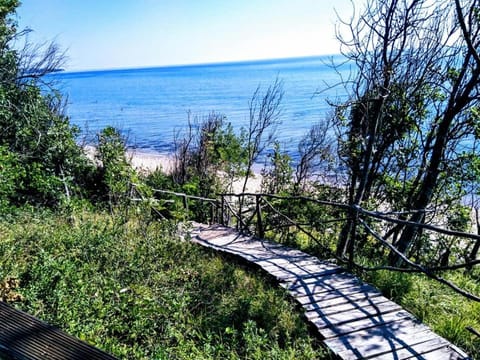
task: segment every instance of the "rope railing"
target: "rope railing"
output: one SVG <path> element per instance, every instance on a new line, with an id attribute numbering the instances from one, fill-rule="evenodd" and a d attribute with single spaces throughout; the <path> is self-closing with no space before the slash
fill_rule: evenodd
<path id="1" fill-rule="evenodd" d="M 267 231 L 275 231 L 274 227 L 268 227 L 266 214 L 276 216 L 278 220 L 284 221 L 278 227 L 286 228 L 294 227 L 318 245 L 326 255 L 342 263 L 363 271 L 389 270 L 393 271 L 422 273 L 431 278 L 445 285 L 468 299 L 480 302 L 480 297 L 462 289 L 453 283 L 439 276 L 438 272 L 472 267 L 480 264 L 480 260 L 475 260 L 460 264 L 432 267 L 422 265 L 413 261 L 397 249 L 394 245 L 372 228 L 366 219 L 373 219 L 407 227 L 411 226 L 448 236 L 480 241 L 480 235 L 446 229 L 435 225 L 413 222 L 393 217 L 405 215 L 405 212 L 384 212 L 366 210 L 359 206 L 323 200 L 302 196 L 286 196 L 263 193 L 225 193 L 217 194 L 217 198 L 209 198 L 165 190 L 153 189 L 154 193 L 170 195 L 182 198 L 185 209 L 188 213 L 188 201 L 192 200 L 211 203 L 210 223 L 217 222 L 226 226 L 235 226 L 238 231 L 259 237 L 264 238 Z M 374 267 L 366 267 L 355 262 L 352 256 L 348 259 L 338 256 L 333 249 L 321 242 L 311 224 L 296 221 L 292 216 L 283 212 L 274 205 L 271 200 L 281 200 L 288 204 L 298 201 L 302 203 L 310 202 L 316 204 L 355 214 L 356 224 L 362 227 L 368 235 L 382 246 L 400 257 L 407 267 L 380 266 Z M 323 219 L 322 224 L 330 224 L 352 220 L 351 215 L 338 218 Z M 425 213 L 427 210 L 417 210 Z M 252 201 L 246 202 L 247 197 Z M 355 246 L 352 242 L 351 249 Z"/>

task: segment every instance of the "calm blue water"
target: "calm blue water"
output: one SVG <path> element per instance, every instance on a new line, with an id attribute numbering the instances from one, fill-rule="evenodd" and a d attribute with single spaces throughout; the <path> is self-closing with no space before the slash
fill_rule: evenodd
<path id="1" fill-rule="evenodd" d="M 330 65 L 331 57 L 309 58 L 218 64 L 137 69 L 58 73 L 53 76 L 60 81 L 60 88 L 68 97 L 68 107 L 67 111 L 72 123 L 80 126 L 88 141 L 93 141 L 95 133 L 109 125 L 117 127 L 127 136 L 129 146 L 147 151 L 166 152 L 171 151 L 174 131 L 186 126 L 188 112 L 201 118 L 213 111 L 224 114 L 237 131 L 248 123 L 248 105 L 254 90 L 260 85 L 264 90 L 278 78 L 283 81 L 285 95 L 282 104 L 281 124 L 276 131 L 279 139 L 290 153 L 295 153 L 296 145 L 301 136 L 308 131 L 312 124 L 325 119 L 330 110 L 325 100 L 334 100 L 343 94 L 341 88 L 327 88 L 340 80 Z"/>

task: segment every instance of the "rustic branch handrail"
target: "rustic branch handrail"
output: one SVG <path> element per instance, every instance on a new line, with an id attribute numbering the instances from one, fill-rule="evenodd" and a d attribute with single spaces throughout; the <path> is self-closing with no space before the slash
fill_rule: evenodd
<path id="1" fill-rule="evenodd" d="M 227 197 L 244 197 L 248 196 L 258 198 L 269 198 L 281 200 L 299 200 L 313 202 L 321 205 L 325 205 L 335 207 L 346 210 L 352 209 L 363 215 L 401 225 L 412 226 L 440 233 L 446 235 L 458 237 L 462 237 L 474 240 L 480 240 L 480 235 L 464 232 L 446 229 L 434 225 L 418 223 L 406 220 L 398 219 L 385 215 L 386 214 L 404 214 L 401 212 L 391 212 L 383 213 L 376 211 L 367 210 L 357 205 L 353 205 L 316 199 L 303 196 L 287 196 L 264 193 L 254 193 L 246 192 L 244 193 L 221 193 L 217 195 L 224 198 Z M 167 190 L 151 189 L 155 192 L 173 195 L 180 197 L 202 201 L 205 201 L 217 204 L 219 200 L 215 199 L 197 196 Z M 239 217 L 232 208 L 228 206 L 229 209 L 235 217 L 241 221 Z M 228 201 L 225 201 L 225 204 L 230 205 Z M 418 210 L 419 211 L 425 212 L 425 209 Z M 246 212 L 252 211 L 249 208 Z"/>
<path id="2" fill-rule="evenodd" d="M 153 192 L 168 194 L 180 197 L 185 197 L 189 199 L 199 200 L 200 201 L 204 201 L 208 202 L 215 203 L 219 200 L 216 199 L 203 197 L 182 193 L 166 190 L 152 189 Z"/>
<path id="3" fill-rule="evenodd" d="M 308 231 L 302 226 L 294 221 L 284 214 L 275 209 L 271 203 L 265 200 L 266 204 L 276 213 L 280 216 L 284 217 L 285 219 L 293 225 L 297 227 L 298 229 L 320 245 L 323 249 L 338 260 L 343 262 L 343 260 L 337 257 L 329 248 L 318 242 L 318 240 L 312 233 Z"/>
<path id="4" fill-rule="evenodd" d="M 411 221 L 393 218 L 377 211 L 369 211 L 357 205 L 352 205 L 316 199 L 303 196 L 286 196 L 262 193 L 227 193 L 221 195 L 238 197 L 245 196 L 257 196 L 277 199 L 282 200 L 300 200 L 313 202 L 322 205 L 332 206 L 346 210 L 352 209 L 362 214 L 382 220 L 402 225 L 411 226 L 433 231 L 447 235 L 468 238 L 474 240 L 480 240 L 480 235 L 458 231 L 450 230 L 428 224 L 416 223 Z M 391 212 L 385 214 L 403 214 L 403 212 Z M 425 212 L 428 210 L 420 209 L 416 212 Z"/>
<path id="5" fill-rule="evenodd" d="M 400 257 L 404 262 L 423 273 L 427 276 L 449 287 L 456 292 L 471 300 L 475 301 L 480 302 L 480 297 L 475 295 L 460 288 L 453 283 L 435 274 L 428 269 L 410 260 L 402 253 L 396 249 L 396 247 L 386 241 L 370 227 L 361 219 L 359 221 L 372 236 L 376 239 L 383 245 L 387 247 Z"/>
<path id="6" fill-rule="evenodd" d="M 450 236 L 467 238 L 476 241 L 480 240 L 480 235 L 447 229 L 428 224 L 417 223 L 392 217 L 391 215 L 402 215 L 404 212 L 382 212 L 366 210 L 360 206 L 316 199 L 303 196 L 287 196 L 263 193 L 224 193 L 216 194 L 221 200 L 192 195 L 166 190 L 153 189 L 154 192 L 172 195 L 183 198 L 185 208 L 188 210 L 188 204 L 187 199 L 202 201 L 212 204 L 212 220 L 213 222 L 214 206 L 221 210 L 221 223 L 225 225 L 225 210 L 233 215 L 237 220 L 237 226 L 240 231 L 249 231 L 248 227 L 256 216 L 257 217 L 256 232 L 258 236 L 263 237 L 267 227 L 262 220 L 262 202 L 277 215 L 282 217 L 290 224 L 313 240 L 332 256 L 343 263 L 347 260 L 337 256 L 330 248 L 321 244 L 313 234 L 305 228 L 309 224 L 300 224 L 274 207 L 268 199 L 273 199 L 290 201 L 297 200 L 338 208 L 347 211 L 353 211 L 361 217 L 356 216 L 358 223 L 363 226 L 370 235 L 402 259 L 411 268 L 400 268 L 389 266 L 367 267 L 357 264 L 350 259 L 349 264 L 361 270 L 385 270 L 422 273 L 431 278 L 449 287 L 456 292 L 471 300 L 480 301 L 480 297 L 461 289 L 453 283 L 437 275 L 435 272 L 459 269 L 474 266 L 480 264 L 480 260 L 474 260 L 468 263 L 439 267 L 427 267 L 413 262 L 368 225 L 362 217 L 367 217 L 400 225 L 417 227 Z M 235 210 L 232 204 L 227 198 L 235 198 L 248 197 L 254 198 L 253 208 Z M 243 221 L 246 213 L 252 213 L 247 220 Z M 346 219 L 331 219 L 326 222 L 334 222 Z M 421 209 L 416 212 L 426 212 L 429 210 Z"/>
<path id="7" fill-rule="evenodd" d="M 321 205 L 328 205 L 338 207 L 344 209 L 351 209 L 352 207 L 351 205 L 340 203 L 316 199 L 303 196 L 288 196 L 278 195 L 263 193 L 251 193 L 245 192 L 247 193 L 226 193 L 220 194 L 224 196 L 236 197 L 249 196 L 253 197 L 258 196 L 268 198 L 272 198 L 282 200 L 300 200 L 314 202 Z"/>
<path id="8" fill-rule="evenodd" d="M 413 226 L 428 230 L 434 231 L 440 233 L 451 236 L 468 238 L 474 240 L 480 240 L 480 235 L 458 231 L 450 230 L 442 228 L 437 226 L 426 224 L 416 223 L 411 221 L 392 218 L 383 214 L 379 212 L 373 211 L 369 211 L 362 208 L 354 205 L 353 208 L 358 211 L 358 212 L 371 217 L 390 222 L 402 225 Z"/>
<path id="9" fill-rule="evenodd" d="M 225 206 L 232 214 L 238 221 L 241 221 L 241 219 L 231 206 L 231 205 L 228 201 L 224 201 L 224 199 L 223 198 L 223 202 Z M 223 207 L 222 209 L 222 214 L 223 212 Z M 223 220 L 223 217 L 222 218 Z"/>
<path id="10" fill-rule="evenodd" d="M 365 271 L 376 271 L 383 270 L 400 272 L 409 273 L 421 273 L 422 271 L 418 269 L 414 268 L 404 268 L 392 266 L 384 266 L 368 267 L 360 265 L 357 265 L 358 268 Z M 429 267 L 424 268 L 430 272 L 438 272 L 456 270 L 467 268 L 473 266 L 480 264 L 480 260 L 475 260 L 468 263 L 457 264 L 449 266 Z"/>

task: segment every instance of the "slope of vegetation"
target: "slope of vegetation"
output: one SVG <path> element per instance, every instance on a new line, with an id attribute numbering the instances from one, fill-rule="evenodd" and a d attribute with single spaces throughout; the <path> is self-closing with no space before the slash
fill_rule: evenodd
<path id="1" fill-rule="evenodd" d="M 156 172 L 144 178 L 131 168 L 125 156 L 125 143 L 117 129 L 109 127 L 97 135 L 97 162 L 90 161 L 75 140 L 79 132 L 64 114 L 62 97 L 45 80 L 44 75 L 57 70 L 64 59 L 56 46 L 14 48 L 26 34 L 17 30 L 14 17 L 18 0 L 0 0 L 0 263 L 0 298 L 122 358 L 321 358 L 327 356 L 311 336 L 285 293 L 270 286 L 267 281 L 239 265 L 179 239 L 176 222 L 191 219 L 206 222 L 210 209 L 198 202 L 185 207 L 179 199 L 154 197 L 153 188 L 167 189 L 213 198 L 220 192 L 232 190 L 234 181 L 240 181 L 244 191 L 254 165 L 266 154 L 267 164 L 263 171 L 262 190 L 277 196 L 262 204 L 267 237 L 304 249 L 323 258 L 335 258 L 421 318 L 441 334 L 474 355 L 480 353 L 480 339 L 466 328 L 480 329 L 479 254 L 480 250 L 479 153 L 480 149 L 479 110 L 480 57 L 477 50 L 480 39 L 478 3 L 474 0 L 430 1 L 374 0 L 347 24 L 353 40 L 341 39 L 347 59 L 360 70 L 343 85 L 352 85 L 348 100 L 337 105 L 330 119 L 313 126 L 299 143 L 296 164 L 275 140 L 274 129 L 280 118 L 280 103 L 283 96 L 282 83 L 278 79 L 263 94 L 259 87 L 252 97 L 247 125 L 237 133 L 222 114 L 211 113 L 204 121 L 190 122 L 184 134 L 176 134 L 175 166 L 171 174 Z M 246 198 L 239 198 L 235 206 L 240 215 L 256 208 Z M 457 293 L 415 272 L 455 282 Z M 344 204 L 336 208 L 305 200 L 306 196 Z M 342 169 L 342 185 L 328 183 L 330 173 Z M 436 234 L 423 226 L 435 225 L 451 231 Z M 367 212 L 383 212 L 381 222 L 366 216 Z M 292 218 L 311 233 L 301 232 L 287 220 Z M 458 232 L 474 230 L 478 234 L 460 238 Z M 397 271 L 367 271 L 368 266 Z M 257 224 L 253 215 L 249 230 L 255 231 Z M 475 302 L 457 295 L 463 292 Z M 295 196 L 294 202 L 281 196 Z M 466 194 L 472 199 L 466 207 Z"/>
<path id="2" fill-rule="evenodd" d="M 96 211 L 76 211 L 61 215 L 45 210 L 21 210 L 16 214 L 0 221 L 0 264 L 0 278 L 4 286 L 0 286 L 0 297 L 14 301 L 16 306 L 120 358 L 137 359 L 158 359 L 162 358 L 195 359 L 241 358 L 258 359 L 310 359 L 327 357 L 316 340 L 310 336 L 304 320 L 284 291 L 277 289 L 266 279 L 238 264 L 178 238 L 174 224 L 167 222 L 149 221 L 149 217 L 138 215 L 127 218 Z"/>

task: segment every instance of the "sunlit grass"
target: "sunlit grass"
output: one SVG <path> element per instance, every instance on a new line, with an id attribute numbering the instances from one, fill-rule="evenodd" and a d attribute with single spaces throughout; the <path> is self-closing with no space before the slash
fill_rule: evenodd
<path id="1" fill-rule="evenodd" d="M 437 333 L 460 347 L 476 359 L 480 352 L 480 338 L 468 331 L 467 326 L 480 330 L 480 303 L 465 298 L 441 284 L 422 275 L 418 275 L 385 271 L 365 273 L 365 279 L 375 285 L 386 295 L 411 312 L 422 321 L 428 325 Z M 457 284 L 462 288 L 476 294 L 480 294 L 480 284 L 478 280 L 478 275 L 468 275 L 460 271 L 442 275 L 447 279 Z"/>
<path id="2" fill-rule="evenodd" d="M 283 290 L 278 289 L 265 278 L 235 262 L 175 237 L 176 226 L 168 222 L 144 221 L 138 215 L 125 222 L 104 213 L 77 210 L 73 213 L 60 215 L 45 211 L 25 211 L 0 222 L 1 237 L 0 242 L 0 280 L 9 278 L 18 279 L 21 285 L 14 291 L 22 296 L 16 306 L 120 358 L 135 359 L 160 359 L 164 358 L 195 359 L 243 358 L 254 359 L 306 359 L 325 358 L 325 352 L 319 345 L 318 340 L 311 336 L 304 321 L 293 303 Z"/>

